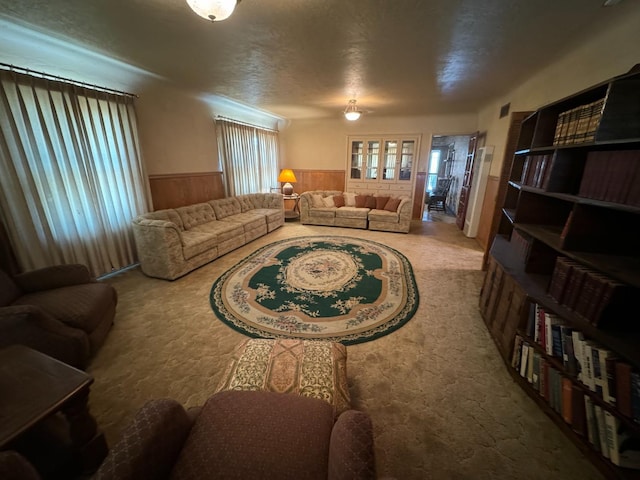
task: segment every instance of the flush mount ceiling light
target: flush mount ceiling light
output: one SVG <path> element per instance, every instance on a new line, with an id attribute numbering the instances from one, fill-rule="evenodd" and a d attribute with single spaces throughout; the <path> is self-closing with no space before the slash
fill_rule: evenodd
<path id="1" fill-rule="evenodd" d="M 350 99 L 344 112 L 345 118 L 350 121 L 354 121 L 359 119 L 362 113 L 362 112 L 358 110 L 355 99 Z"/>
<path id="2" fill-rule="evenodd" d="M 230 17 L 240 0 L 186 0 L 187 3 L 193 11 L 203 18 L 213 21 L 221 21 Z"/>

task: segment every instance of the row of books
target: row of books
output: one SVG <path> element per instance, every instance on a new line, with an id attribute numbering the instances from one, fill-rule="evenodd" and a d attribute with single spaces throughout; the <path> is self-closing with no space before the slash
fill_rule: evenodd
<path id="1" fill-rule="evenodd" d="M 626 468 L 640 469 L 640 431 L 631 427 L 608 409 L 601 406 L 587 393 L 548 361 L 546 357 L 532 345 L 520 336 L 516 336 L 512 362 L 512 366 L 571 428 L 579 435 L 588 440 L 592 447 L 615 465 Z"/>
<path id="2" fill-rule="evenodd" d="M 626 150 L 622 151 L 593 151 L 588 153 L 578 193 L 581 197 L 635 206 L 640 206 L 640 150 Z"/>
<path id="3" fill-rule="evenodd" d="M 548 178 L 551 171 L 552 154 L 546 154 L 542 155 L 529 155 L 524 158 L 523 168 L 521 178 L 521 184 L 538 188 L 544 188 L 548 182 Z"/>
<path id="4" fill-rule="evenodd" d="M 640 372 L 636 371 L 630 364 L 596 341 L 586 338 L 580 330 L 573 327 L 557 315 L 532 302 L 526 328 L 527 337 L 539 346 L 542 351 L 550 358 L 556 358 L 567 376 L 573 377 L 606 403 L 616 407 L 621 414 L 640 423 Z"/>
<path id="5" fill-rule="evenodd" d="M 598 128 L 605 102 L 604 98 L 585 105 L 579 106 L 559 114 L 555 131 L 553 144 L 557 145 L 574 144 L 594 141 L 596 132 Z"/>
<path id="6" fill-rule="evenodd" d="M 614 303 L 620 303 L 628 293 L 628 286 L 598 271 L 589 268 L 581 263 L 564 256 L 557 256 L 555 265 L 548 288 L 548 293 L 554 300 L 577 313 L 595 326 L 601 325 L 606 318 L 607 308 Z"/>

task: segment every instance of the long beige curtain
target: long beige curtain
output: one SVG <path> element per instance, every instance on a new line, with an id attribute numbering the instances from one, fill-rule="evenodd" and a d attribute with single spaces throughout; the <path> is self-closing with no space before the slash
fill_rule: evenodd
<path id="1" fill-rule="evenodd" d="M 278 132 L 225 120 L 219 119 L 215 121 L 217 134 L 219 157 L 224 170 L 225 187 L 227 196 L 231 196 L 250 193 L 267 192 L 278 185 L 277 181 L 279 160 L 279 141 Z"/>
<path id="2" fill-rule="evenodd" d="M 103 92 L 11 71 L 2 71 L 0 75 L 0 213 L 21 269 L 25 270 L 63 263 L 81 263 L 87 265 L 94 275 L 100 276 L 136 263 L 136 256 L 130 221 L 137 215 L 148 211 L 149 191 L 140 153 L 134 105 L 132 97 Z"/>

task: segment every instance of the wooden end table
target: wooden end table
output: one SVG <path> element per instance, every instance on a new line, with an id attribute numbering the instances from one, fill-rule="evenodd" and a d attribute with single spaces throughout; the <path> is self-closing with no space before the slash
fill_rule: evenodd
<path id="1" fill-rule="evenodd" d="M 285 210 L 284 214 L 285 218 L 285 221 L 297 220 L 300 216 L 299 201 L 300 203 L 300 195 L 295 193 L 289 195 L 283 195 L 283 200 L 289 200 L 294 201 L 294 207 L 290 210 Z"/>
<path id="2" fill-rule="evenodd" d="M 73 466 L 64 465 L 65 472 L 69 469 L 79 474 L 91 473 L 97 469 L 106 456 L 108 449 L 104 435 L 98 430 L 96 422 L 89 412 L 88 406 L 89 392 L 93 379 L 90 375 L 44 354 L 21 345 L 14 345 L 0 350 L 0 450 L 14 449 L 27 457 L 39 471 L 48 471 L 48 466 L 40 464 L 42 460 L 38 452 L 32 451 L 29 435 L 31 431 L 59 412 L 68 424 L 68 435 L 71 447 L 70 456 Z"/>

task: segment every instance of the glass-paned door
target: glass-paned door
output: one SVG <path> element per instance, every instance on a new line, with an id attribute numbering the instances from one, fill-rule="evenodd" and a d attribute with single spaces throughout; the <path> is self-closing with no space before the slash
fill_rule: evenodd
<path id="1" fill-rule="evenodd" d="M 384 140 L 384 160 L 383 173 L 382 180 L 395 180 L 397 156 L 397 148 L 398 142 L 395 140 Z"/>
<path id="2" fill-rule="evenodd" d="M 411 180 L 411 175 L 415 152 L 415 141 L 411 140 L 403 140 L 402 143 L 402 148 L 401 152 L 400 165 L 399 180 Z"/>
<path id="3" fill-rule="evenodd" d="M 367 151 L 366 174 L 365 179 L 370 180 L 374 180 L 378 178 L 379 159 L 380 151 L 380 141 L 367 141 Z"/>
<path id="4" fill-rule="evenodd" d="M 437 185 L 438 175 L 440 167 L 441 154 L 441 150 L 437 149 L 432 149 L 430 156 L 428 171 L 426 191 L 430 193 L 434 191 Z"/>
<path id="5" fill-rule="evenodd" d="M 351 165 L 350 178 L 354 179 L 358 179 L 362 178 L 363 163 L 364 157 L 364 142 L 359 140 L 351 142 Z"/>

